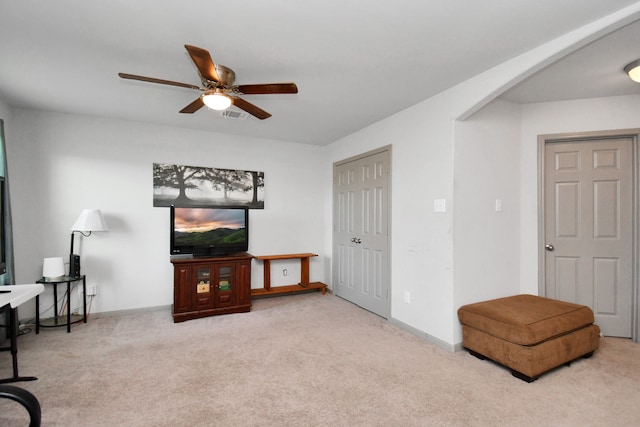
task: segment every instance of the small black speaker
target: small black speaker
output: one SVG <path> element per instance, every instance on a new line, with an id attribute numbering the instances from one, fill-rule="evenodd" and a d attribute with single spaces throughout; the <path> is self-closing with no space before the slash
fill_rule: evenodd
<path id="1" fill-rule="evenodd" d="M 79 277 L 80 275 L 80 257 L 79 255 L 72 254 L 70 257 L 69 272 L 69 276 L 74 277 Z"/>

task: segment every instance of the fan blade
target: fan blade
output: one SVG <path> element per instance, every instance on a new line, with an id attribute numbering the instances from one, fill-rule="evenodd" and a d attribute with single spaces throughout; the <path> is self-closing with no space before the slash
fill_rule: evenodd
<path id="1" fill-rule="evenodd" d="M 240 92 L 247 95 L 256 94 L 293 94 L 298 93 L 298 89 L 295 83 L 274 83 L 272 84 L 260 84 L 238 85 L 237 87 Z"/>
<path id="2" fill-rule="evenodd" d="M 177 86 L 192 89 L 200 90 L 199 86 L 178 82 L 160 79 L 142 76 L 129 74 L 125 73 L 118 73 L 119 76 L 124 79 L 138 80 L 141 81 L 161 84 Z"/>
<path id="3" fill-rule="evenodd" d="M 267 118 L 271 117 L 271 114 L 248 102 L 241 98 L 235 97 L 230 97 L 232 101 L 233 105 L 243 110 L 257 118 L 261 120 L 267 119 Z"/>
<path id="4" fill-rule="evenodd" d="M 181 110 L 180 109 L 180 113 L 184 113 L 191 114 L 197 111 L 205 105 L 201 97 L 198 97 L 198 98 L 188 105 Z"/>
<path id="5" fill-rule="evenodd" d="M 218 82 L 220 81 L 220 79 L 215 68 L 215 66 L 209 52 L 201 48 L 189 45 L 184 45 L 197 68 L 201 76 L 211 81 Z"/>

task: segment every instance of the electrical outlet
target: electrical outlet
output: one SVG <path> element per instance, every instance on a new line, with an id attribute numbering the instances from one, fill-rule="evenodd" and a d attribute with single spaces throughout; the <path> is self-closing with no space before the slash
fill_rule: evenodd
<path id="1" fill-rule="evenodd" d="M 283 276 L 287 276 L 288 275 L 288 271 L 285 267 L 285 269 L 283 269 Z"/>
<path id="2" fill-rule="evenodd" d="M 95 296 L 97 293 L 97 286 L 95 285 L 89 285 L 91 286 L 87 286 L 87 296 Z"/>

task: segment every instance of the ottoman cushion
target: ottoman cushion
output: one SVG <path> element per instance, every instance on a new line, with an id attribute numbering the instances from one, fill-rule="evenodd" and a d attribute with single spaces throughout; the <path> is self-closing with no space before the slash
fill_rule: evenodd
<path id="1" fill-rule="evenodd" d="M 476 303 L 463 306 L 458 310 L 458 317 L 462 324 L 509 342 L 525 346 L 532 346 L 554 337 L 567 334 L 590 325 L 595 321 L 592 310 L 585 306 L 532 295 L 523 294 Z"/>

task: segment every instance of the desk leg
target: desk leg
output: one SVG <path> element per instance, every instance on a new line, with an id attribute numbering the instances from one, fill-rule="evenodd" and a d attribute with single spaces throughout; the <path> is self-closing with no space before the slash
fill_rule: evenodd
<path id="1" fill-rule="evenodd" d="M 83 291 L 83 319 L 84 323 L 87 323 L 87 318 L 86 299 L 86 277 L 83 277 L 82 281 Z"/>
<path id="2" fill-rule="evenodd" d="M 54 315 L 56 319 L 58 316 L 58 310 L 57 303 L 58 305 L 57 292 L 57 283 L 54 283 L 53 285 L 54 299 Z"/>
<path id="3" fill-rule="evenodd" d="M 39 334 L 39 330 L 40 326 L 39 321 L 40 321 L 39 310 L 39 295 L 36 295 L 36 334 Z"/>
<path id="4" fill-rule="evenodd" d="M 70 333 L 71 329 L 71 297 L 70 282 L 67 282 L 67 333 Z"/>
<path id="5" fill-rule="evenodd" d="M 18 373 L 17 348 L 17 338 L 19 330 L 18 327 L 17 311 L 17 307 L 15 308 L 10 308 L 10 323 L 11 345 L 10 350 L 12 355 L 13 371 L 13 378 L 0 379 L 0 384 L 4 383 L 8 383 L 20 381 L 30 381 L 37 380 L 37 377 L 20 377 Z"/>

